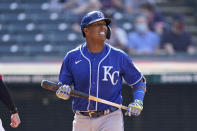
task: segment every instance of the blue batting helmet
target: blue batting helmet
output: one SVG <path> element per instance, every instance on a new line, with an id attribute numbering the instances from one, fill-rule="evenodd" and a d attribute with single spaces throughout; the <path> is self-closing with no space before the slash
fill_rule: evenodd
<path id="1" fill-rule="evenodd" d="M 105 18 L 104 14 L 100 11 L 94 11 L 87 13 L 82 19 L 81 24 L 81 28 L 83 36 L 85 37 L 85 33 L 84 33 L 83 29 L 90 24 L 91 24 L 98 21 L 103 20 L 106 22 L 106 25 L 108 29 L 107 31 L 107 35 L 106 38 L 109 39 L 110 39 L 111 34 L 111 30 L 109 26 L 109 25 L 111 22 L 111 20 L 107 18 Z"/>

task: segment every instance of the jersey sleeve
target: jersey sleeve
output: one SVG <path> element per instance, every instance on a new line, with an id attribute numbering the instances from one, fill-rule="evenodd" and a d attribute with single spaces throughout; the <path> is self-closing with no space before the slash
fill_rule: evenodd
<path id="1" fill-rule="evenodd" d="M 72 74 L 70 68 L 70 64 L 69 55 L 67 54 L 64 59 L 62 63 L 62 64 L 59 76 L 59 82 L 63 83 L 61 84 L 72 85 L 73 81 Z"/>
<path id="2" fill-rule="evenodd" d="M 135 66 L 130 58 L 127 54 L 124 54 L 123 57 L 121 66 L 123 77 L 127 84 L 131 86 L 135 84 L 140 80 L 141 80 L 142 76 L 142 75 L 139 71 Z"/>
<path id="3" fill-rule="evenodd" d="M 17 109 L 14 103 L 8 90 L 6 86 L 2 80 L 2 76 L 0 74 L 0 99 L 3 103 L 3 104 L 11 111 L 9 112 L 13 114 L 17 112 Z"/>

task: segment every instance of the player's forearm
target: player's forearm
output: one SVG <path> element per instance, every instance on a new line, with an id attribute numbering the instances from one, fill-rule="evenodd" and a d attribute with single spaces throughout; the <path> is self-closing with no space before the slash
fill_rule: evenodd
<path id="1" fill-rule="evenodd" d="M 146 80 L 143 76 L 142 80 L 137 83 L 133 86 L 133 97 L 135 101 L 135 99 L 143 101 L 146 90 Z"/>
<path id="2" fill-rule="evenodd" d="M 13 101 L 6 86 L 3 82 L 1 78 L 0 81 L 0 99 L 6 106 L 8 108 L 11 114 L 12 113 L 13 114 L 17 112 L 17 110 L 16 106 L 15 106 Z"/>
<path id="3" fill-rule="evenodd" d="M 135 99 L 143 101 L 145 94 L 145 90 L 143 88 L 139 87 L 138 88 L 134 90 L 133 95 L 134 100 L 137 100 Z"/>

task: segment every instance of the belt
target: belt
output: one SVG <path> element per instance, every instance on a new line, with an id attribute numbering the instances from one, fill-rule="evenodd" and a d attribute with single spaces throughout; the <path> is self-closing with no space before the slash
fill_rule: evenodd
<path id="1" fill-rule="evenodd" d="M 85 116 L 89 116 L 91 118 L 95 118 L 100 117 L 100 116 L 109 114 L 117 110 L 119 108 L 112 107 L 106 110 L 100 111 L 90 111 L 86 112 L 82 111 L 74 111 L 74 113 Z"/>

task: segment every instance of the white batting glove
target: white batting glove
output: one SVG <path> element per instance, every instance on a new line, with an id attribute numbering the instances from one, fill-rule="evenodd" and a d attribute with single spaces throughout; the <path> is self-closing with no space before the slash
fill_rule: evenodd
<path id="1" fill-rule="evenodd" d="M 136 100 L 138 99 L 134 100 L 134 102 L 129 104 L 128 108 L 129 106 L 129 108 L 127 112 L 124 114 L 127 116 L 135 115 L 136 116 L 140 115 L 141 112 L 143 108 L 143 102 L 140 100 Z"/>
<path id="2" fill-rule="evenodd" d="M 71 90 L 70 86 L 66 85 L 64 85 L 60 87 L 59 88 L 56 92 L 56 96 L 59 98 L 66 100 L 68 100 L 70 98 L 70 94 Z"/>

